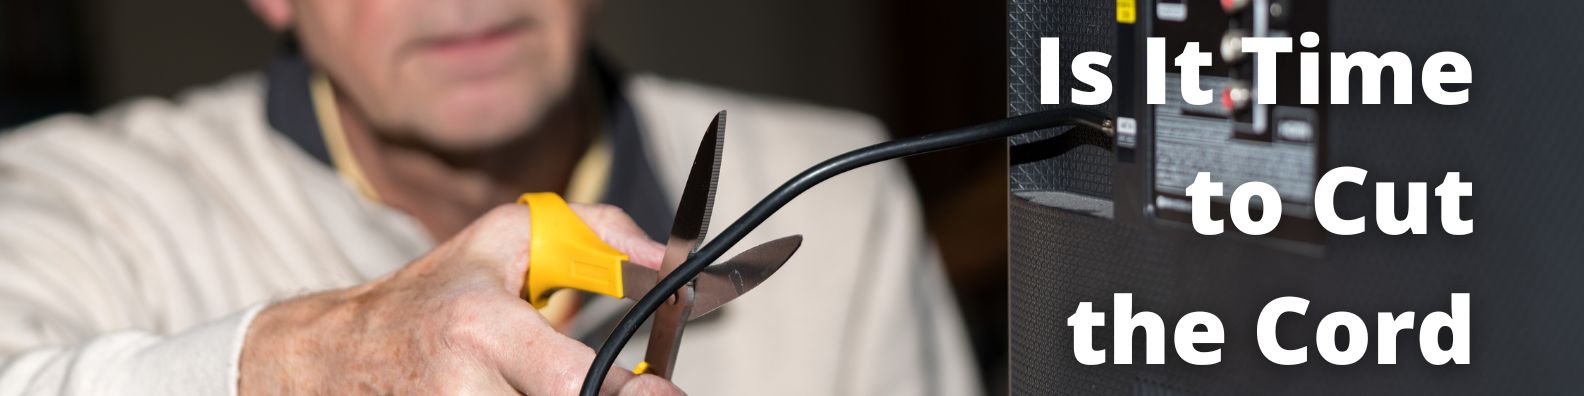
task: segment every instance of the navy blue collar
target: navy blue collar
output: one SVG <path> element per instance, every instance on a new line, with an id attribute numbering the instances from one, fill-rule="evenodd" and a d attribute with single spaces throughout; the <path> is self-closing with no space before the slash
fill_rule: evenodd
<path id="1" fill-rule="evenodd" d="M 604 101 L 605 132 L 612 149 L 612 162 L 602 202 L 623 208 L 652 239 L 665 241 L 674 215 L 670 200 L 666 198 L 647 153 L 635 110 L 624 94 L 624 80 L 597 55 L 591 55 L 589 64 L 595 76 Z M 307 154 L 328 167 L 334 167 L 315 113 L 309 90 L 312 69 L 303 57 L 289 45 L 287 50 L 267 67 L 266 118 L 272 129 L 285 136 Z"/>

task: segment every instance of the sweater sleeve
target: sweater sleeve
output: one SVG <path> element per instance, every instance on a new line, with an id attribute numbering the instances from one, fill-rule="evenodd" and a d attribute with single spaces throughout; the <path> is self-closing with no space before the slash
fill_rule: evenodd
<path id="1" fill-rule="evenodd" d="M 225 281 L 208 273 L 173 274 L 170 258 L 158 250 L 193 242 L 163 237 L 173 222 L 145 208 L 154 200 L 169 199 L 116 187 L 127 183 L 157 183 L 163 174 L 145 170 L 147 161 L 112 161 L 127 150 L 106 149 L 80 122 L 59 121 L 67 127 L 11 134 L 0 140 L 0 395 L 97 395 L 120 394 L 173 395 L 235 393 L 237 361 L 249 321 L 263 304 L 227 312 L 218 298 L 186 298 L 180 304 L 218 313 L 206 320 L 193 309 L 174 310 L 162 303 L 173 276 L 195 284 L 226 285 Z"/>
<path id="2" fill-rule="evenodd" d="M 8 356 L 0 369 L 0 395 L 76 395 L 144 394 L 151 395 L 236 395 L 239 354 L 248 324 L 263 305 L 260 304 L 224 318 L 194 327 L 174 335 L 162 336 L 139 330 L 125 330 L 104 334 L 73 344 L 41 346 L 21 353 Z M 26 338 L 25 331 L 19 331 L 13 326 L 7 326 L 1 331 L 8 342 Z M 23 323 L 27 320 L 12 321 L 18 313 L 9 308 L 0 315 L 0 323 Z"/>
<path id="3" fill-rule="evenodd" d="M 171 330 L 159 320 L 162 313 L 143 300 L 145 285 L 138 281 L 157 269 L 131 264 L 142 260 L 130 260 L 111 238 L 99 234 L 109 230 L 80 224 L 84 211 L 70 211 L 66 200 L 46 199 L 48 188 L 32 184 L 24 191 L 15 183 L 0 183 L 0 235 L 0 395 L 94 394 L 211 395 L 235 393 L 237 360 L 250 318 L 264 305 L 258 304 L 213 321 Z"/>

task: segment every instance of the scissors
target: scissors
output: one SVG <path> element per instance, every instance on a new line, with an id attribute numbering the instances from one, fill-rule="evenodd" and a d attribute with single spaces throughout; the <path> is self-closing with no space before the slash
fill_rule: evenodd
<path id="1" fill-rule="evenodd" d="M 550 292 L 559 289 L 575 289 L 636 301 L 647 293 L 664 277 L 697 252 L 703 241 L 710 219 L 722 156 L 726 112 L 721 110 L 714 118 L 703 137 L 684 186 L 659 271 L 628 262 L 629 257 L 606 244 L 585 224 L 581 221 L 560 196 L 554 193 L 524 193 L 517 202 L 531 208 L 530 268 L 525 277 L 522 297 L 540 309 L 547 303 Z M 636 374 L 648 373 L 669 379 L 673 373 L 684 325 L 689 321 L 709 313 L 754 288 L 775 273 L 801 245 L 802 235 L 791 235 L 755 246 L 724 262 L 707 267 L 661 306 L 654 314 L 645 360 L 633 368 Z"/>

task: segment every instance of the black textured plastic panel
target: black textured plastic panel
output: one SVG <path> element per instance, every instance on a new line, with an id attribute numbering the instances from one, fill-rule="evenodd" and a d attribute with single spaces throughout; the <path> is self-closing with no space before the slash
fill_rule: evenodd
<path id="1" fill-rule="evenodd" d="M 1061 59 L 1070 59 L 1080 53 L 1090 51 L 1115 53 L 1116 43 L 1114 0 L 1013 0 L 1008 3 L 1008 93 L 1009 115 L 1019 115 L 1050 108 L 1039 103 L 1040 37 L 1057 37 L 1061 39 Z M 1033 162 L 1014 165 L 1010 171 L 1010 187 L 1012 191 L 1063 191 L 1110 199 L 1111 194 L 1111 175 L 1114 159 L 1110 152 L 1093 144 L 1105 145 L 1105 141 L 1088 144 L 1061 155 Z M 1016 136 L 1009 140 L 1014 145 L 1047 138 L 1059 130 L 1053 129 Z M 1065 69 L 1060 83 L 1062 87 L 1084 87 Z M 1101 108 L 1109 111 L 1115 106 L 1108 104 Z"/>
<path id="2" fill-rule="evenodd" d="M 1149 243 L 1107 219 L 1061 210 L 1013 197 L 1009 199 L 1011 265 L 1009 273 L 1010 304 L 1009 365 L 1011 393 L 1015 395 L 1039 395 L 1080 393 L 1127 394 L 1136 386 L 1134 373 L 1113 369 L 1107 366 L 1084 366 L 1072 357 L 1073 332 L 1066 326 L 1066 318 L 1075 311 L 1075 301 L 1092 301 L 1098 311 L 1110 306 L 1110 299 L 1096 300 L 1091 297 L 1105 295 L 1116 290 L 1139 290 L 1133 297 L 1135 305 L 1159 307 L 1176 279 L 1166 267 L 1153 265 L 1151 260 L 1137 260 L 1129 255 L 1118 255 L 1118 251 L 1134 252 L 1140 257 L 1150 257 L 1170 251 L 1168 246 Z M 1094 340 L 1097 347 L 1110 348 L 1111 335 L 1100 331 Z"/>

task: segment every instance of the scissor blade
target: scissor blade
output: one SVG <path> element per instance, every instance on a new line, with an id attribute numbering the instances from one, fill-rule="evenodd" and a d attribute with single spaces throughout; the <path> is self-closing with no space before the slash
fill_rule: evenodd
<path id="1" fill-rule="evenodd" d="M 624 261 L 622 264 L 622 281 L 624 298 L 635 301 L 639 299 L 650 291 L 655 286 L 659 279 L 659 275 L 656 270 L 633 263 Z"/>
<path id="2" fill-rule="evenodd" d="M 793 235 L 762 244 L 749 249 L 725 262 L 708 267 L 696 278 L 694 304 L 690 313 L 689 321 L 709 313 L 754 288 L 774 274 L 796 251 L 801 246 L 802 235 Z"/>
<path id="3" fill-rule="evenodd" d="M 648 373 L 664 378 L 670 379 L 674 371 L 676 359 L 684 326 L 694 303 L 695 293 L 691 284 L 683 287 L 666 303 L 659 307 L 652 318 L 651 333 L 644 360 L 648 365 Z"/>
<path id="4" fill-rule="evenodd" d="M 663 277 L 689 257 L 692 253 L 696 252 L 706 233 L 710 218 L 717 184 L 725 131 L 726 113 L 724 109 L 715 116 L 702 139 L 685 183 L 677 209 L 660 272 Z"/>
<path id="5" fill-rule="evenodd" d="M 706 232 L 713 203 L 721 159 L 726 112 L 722 111 L 715 116 L 702 139 L 682 192 L 662 263 L 658 276 L 663 277 L 669 274 L 696 252 Z M 650 372 L 663 378 L 671 378 L 685 322 L 690 316 L 695 297 L 691 284 L 680 290 L 654 312 L 649 341 L 645 356 Z"/>

